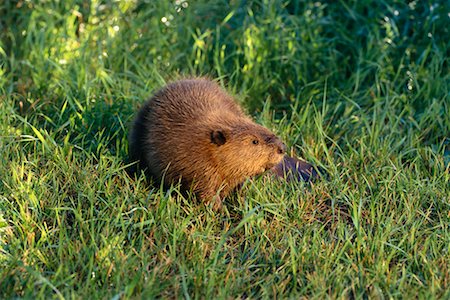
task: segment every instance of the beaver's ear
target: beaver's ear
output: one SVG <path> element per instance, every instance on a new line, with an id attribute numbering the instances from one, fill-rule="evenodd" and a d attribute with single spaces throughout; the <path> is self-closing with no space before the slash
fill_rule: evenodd
<path id="1" fill-rule="evenodd" d="M 213 130 L 212 132 L 211 130 L 210 136 L 211 142 L 219 146 L 220 146 L 226 143 L 228 134 L 226 130 Z"/>

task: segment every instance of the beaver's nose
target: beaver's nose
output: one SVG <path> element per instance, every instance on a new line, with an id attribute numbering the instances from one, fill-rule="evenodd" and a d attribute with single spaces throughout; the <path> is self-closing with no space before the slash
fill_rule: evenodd
<path id="1" fill-rule="evenodd" d="M 287 148 L 285 144 L 284 143 L 280 141 L 281 142 L 277 143 L 278 150 L 277 148 L 277 150 L 278 154 L 282 154 L 286 153 Z"/>
<path id="2" fill-rule="evenodd" d="M 266 140 L 267 143 L 274 145 L 278 154 L 282 154 L 286 153 L 287 148 L 285 144 L 276 136 L 274 135 L 272 135 L 266 138 Z"/>

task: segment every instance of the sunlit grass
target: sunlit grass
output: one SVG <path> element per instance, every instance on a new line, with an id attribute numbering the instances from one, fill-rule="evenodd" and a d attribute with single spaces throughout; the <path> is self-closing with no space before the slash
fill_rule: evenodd
<path id="1" fill-rule="evenodd" d="M 311 2 L 291 1 L 218 1 L 73 1 L 7 2 L 0 4 L 0 148 L 3 157 L 0 161 L 0 298 L 244 298 L 450 298 L 450 116 L 448 52 L 448 7 L 443 2 L 413 1 L 408 4 L 396 1 Z M 166 82 L 184 75 L 206 75 L 216 78 L 234 94 L 255 120 L 276 132 L 290 148 L 290 152 L 326 169 L 329 178 L 309 184 L 280 182 L 268 175 L 247 181 L 241 192 L 227 199 L 223 211 L 215 212 L 192 197 L 183 197 L 175 185 L 169 191 L 146 183 L 144 177 L 131 178 L 126 174 L 128 129 L 134 113 L 143 101 Z"/>

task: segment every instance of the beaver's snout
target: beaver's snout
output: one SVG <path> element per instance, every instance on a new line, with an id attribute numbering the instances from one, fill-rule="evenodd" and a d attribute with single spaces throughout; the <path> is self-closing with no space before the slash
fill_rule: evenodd
<path id="1" fill-rule="evenodd" d="M 272 144 L 275 148 L 277 153 L 280 154 L 285 154 L 285 153 L 287 149 L 286 145 L 276 136 L 274 135 L 272 135 L 266 138 L 266 142 L 269 144 Z"/>
<path id="2" fill-rule="evenodd" d="M 277 153 L 280 154 L 285 154 L 287 149 L 286 145 L 282 142 L 278 140 L 277 147 Z"/>

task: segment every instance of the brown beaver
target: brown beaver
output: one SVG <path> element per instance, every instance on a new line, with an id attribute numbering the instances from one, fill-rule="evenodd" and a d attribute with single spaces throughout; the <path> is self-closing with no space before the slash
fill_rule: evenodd
<path id="1" fill-rule="evenodd" d="M 169 84 L 157 92 L 143 106 L 138 113 L 131 130 L 129 151 L 132 161 L 138 161 L 138 169 L 145 170 L 147 175 L 166 185 L 180 181 L 183 189 L 191 189 L 204 200 L 208 202 L 214 199 L 214 208 L 220 208 L 222 197 L 226 196 L 247 178 L 264 172 L 282 161 L 286 148 L 285 144 L 269 130 L 257 124 L 245 115 L 235 100 L 213 81 L 203 78 L 182 79 Z"/>

